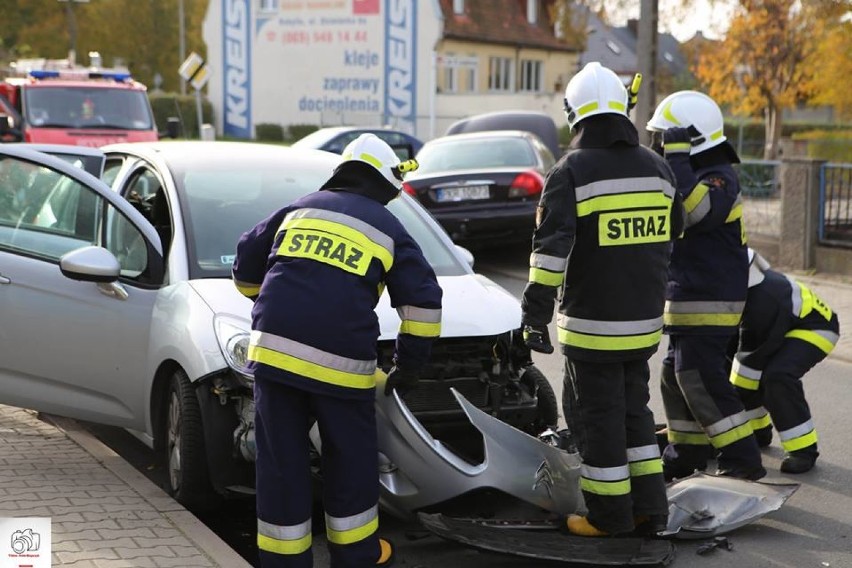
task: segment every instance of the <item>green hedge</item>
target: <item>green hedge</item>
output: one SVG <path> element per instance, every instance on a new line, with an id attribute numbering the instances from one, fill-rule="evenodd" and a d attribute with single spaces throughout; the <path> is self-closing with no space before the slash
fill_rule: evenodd
<path id="1" fill-rule="evenodd" d="M 162 133 L 166 131 L 169 117 L 176 117 L 180 119 L 182 128 L 179 137 L 197 139 L 199 135 L 199 128 L 197 117 L 196 99 L 194 95 L 182 95 L 175 93 L 148 93 L 158 131 Z M 204 123 L 213 124 L 214 120 L 214 114 L 212 104 L 202 97 L 202 119 Z"/>
<path id="2" fill-rule="evenodd" d="M 294 142 L 319 129 L 319 126 L 311 124 L 290 124 L 287 129 L 287 138 L 290 142 Z"/>
<path id="3" fill-rule="evenodd" d="M 280 124 L 268 123 L 259 123 L 255 125 L 255 137 L 258 141 L 269 142 L 281 142 L 285 141 L 285 133 L 284 129 Z"/>
<path id="4" fill-rule="evenodd" d="M 791 136 L 795 140 L 804 140 L 808 142 L 808 150 L 807 152 L 809 157 L 828 160 L 832 162 L 852 162 L 852 130 L 813 130 L 806 132 L 798 133 Z"/>

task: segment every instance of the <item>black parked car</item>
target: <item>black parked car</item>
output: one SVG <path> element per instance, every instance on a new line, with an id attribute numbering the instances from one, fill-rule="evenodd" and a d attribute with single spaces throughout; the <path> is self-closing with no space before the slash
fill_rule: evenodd
<path id="1" fill-rule="evenodd" d="M 440 137 L 427 142 L 416 156 L 421 168 L 405 177 L 404 190 L 421 202 L 447 231 L 455 242 L 473 248 L 516 242 L 529 242 L 534 226 L 535 212 L 543 186 L 545 176 L 555 162 L 554 156 L 540 138 L 530 132 L 514 130 L 460 134 Z"/>

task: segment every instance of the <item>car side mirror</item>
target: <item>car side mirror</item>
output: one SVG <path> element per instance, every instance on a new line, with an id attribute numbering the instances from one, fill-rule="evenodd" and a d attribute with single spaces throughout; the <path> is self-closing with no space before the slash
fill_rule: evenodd
<path id="1" fill-rule="evenodd" d="M 0 142 L 21 141 L 22 139 L 22 134 L 16 123 L 15 117 L 4 113 L 0 113 L 0 138 L 3 138 Z"/>
<path id="2" fill-rule="evenodd" d="M 65 253 L 60 259 L 60 269 L 63 275 L 70 279 L 91 282 L 108 283 L 116 281 L 120 274 L 120 264 L 116 257 L 108 250 L 102 247 L 94 246 L 88 246 Z"/>

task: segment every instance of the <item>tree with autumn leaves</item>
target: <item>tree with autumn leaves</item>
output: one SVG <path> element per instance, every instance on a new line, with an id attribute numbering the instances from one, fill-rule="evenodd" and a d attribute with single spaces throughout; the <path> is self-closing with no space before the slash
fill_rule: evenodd
<path id="1" fill-rule="evenodd" d="M 721 104 L 726 104 L 737 114 L 749 116 L 764 116 L 766 139 L 764 157 L 771 160 L 778 156 L 782 122 L 782 111 L 803 102 L 833 105 L 839 113 L 848 112 L 852 100 L 844 88 L 849 82 L 850 62 L 849 51 L 852 47 L 852 36 L 846 16 L 851 6 L 849 0 L 812 0 L 808 2 L 793 0 L 741 0 L 723 40 L 703 43 L 695 69 L 696 76 L 711 97 Z"/>
<path id="2" fill-rule="evenodd" d="M 152 87 L 156 73 L 161 76 L 163 90 L 178 91 L 180 87 L 178 69 L 181 63 L 179 51 L 179 0 L 90 0 L 86 1 L 30 0 L 0 0 L 3 6 L 0 18 L 0 66 L 19 58 L 33 58 L 62 59 L 68 57 L 70 48 L 76 44 L 76 62 L 86 65 L 89 61 L 87 54 L 91 51 L 100 52 L 104 66 L 120 63 L 128 67 L 137 80 Z M 195 51 L 203 55 L 206 51 L 201 33 L 202 23 L 209 0 L 182 0 L 184 7 L 186 43 L 185 54 Z"/>

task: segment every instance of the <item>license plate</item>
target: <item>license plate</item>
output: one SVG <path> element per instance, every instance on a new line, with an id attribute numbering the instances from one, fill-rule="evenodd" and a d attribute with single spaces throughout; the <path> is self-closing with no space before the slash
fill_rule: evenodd
<path id="1" fill-rule="evenodd" d="M 447 188 L 437 189 L 436 196 L 438 202 L 450 202 L 468 200 L 488 199 L 490 197 L 489 186 L 485 185 L 477 185 L 473 186 L 468 186 Z"/>

